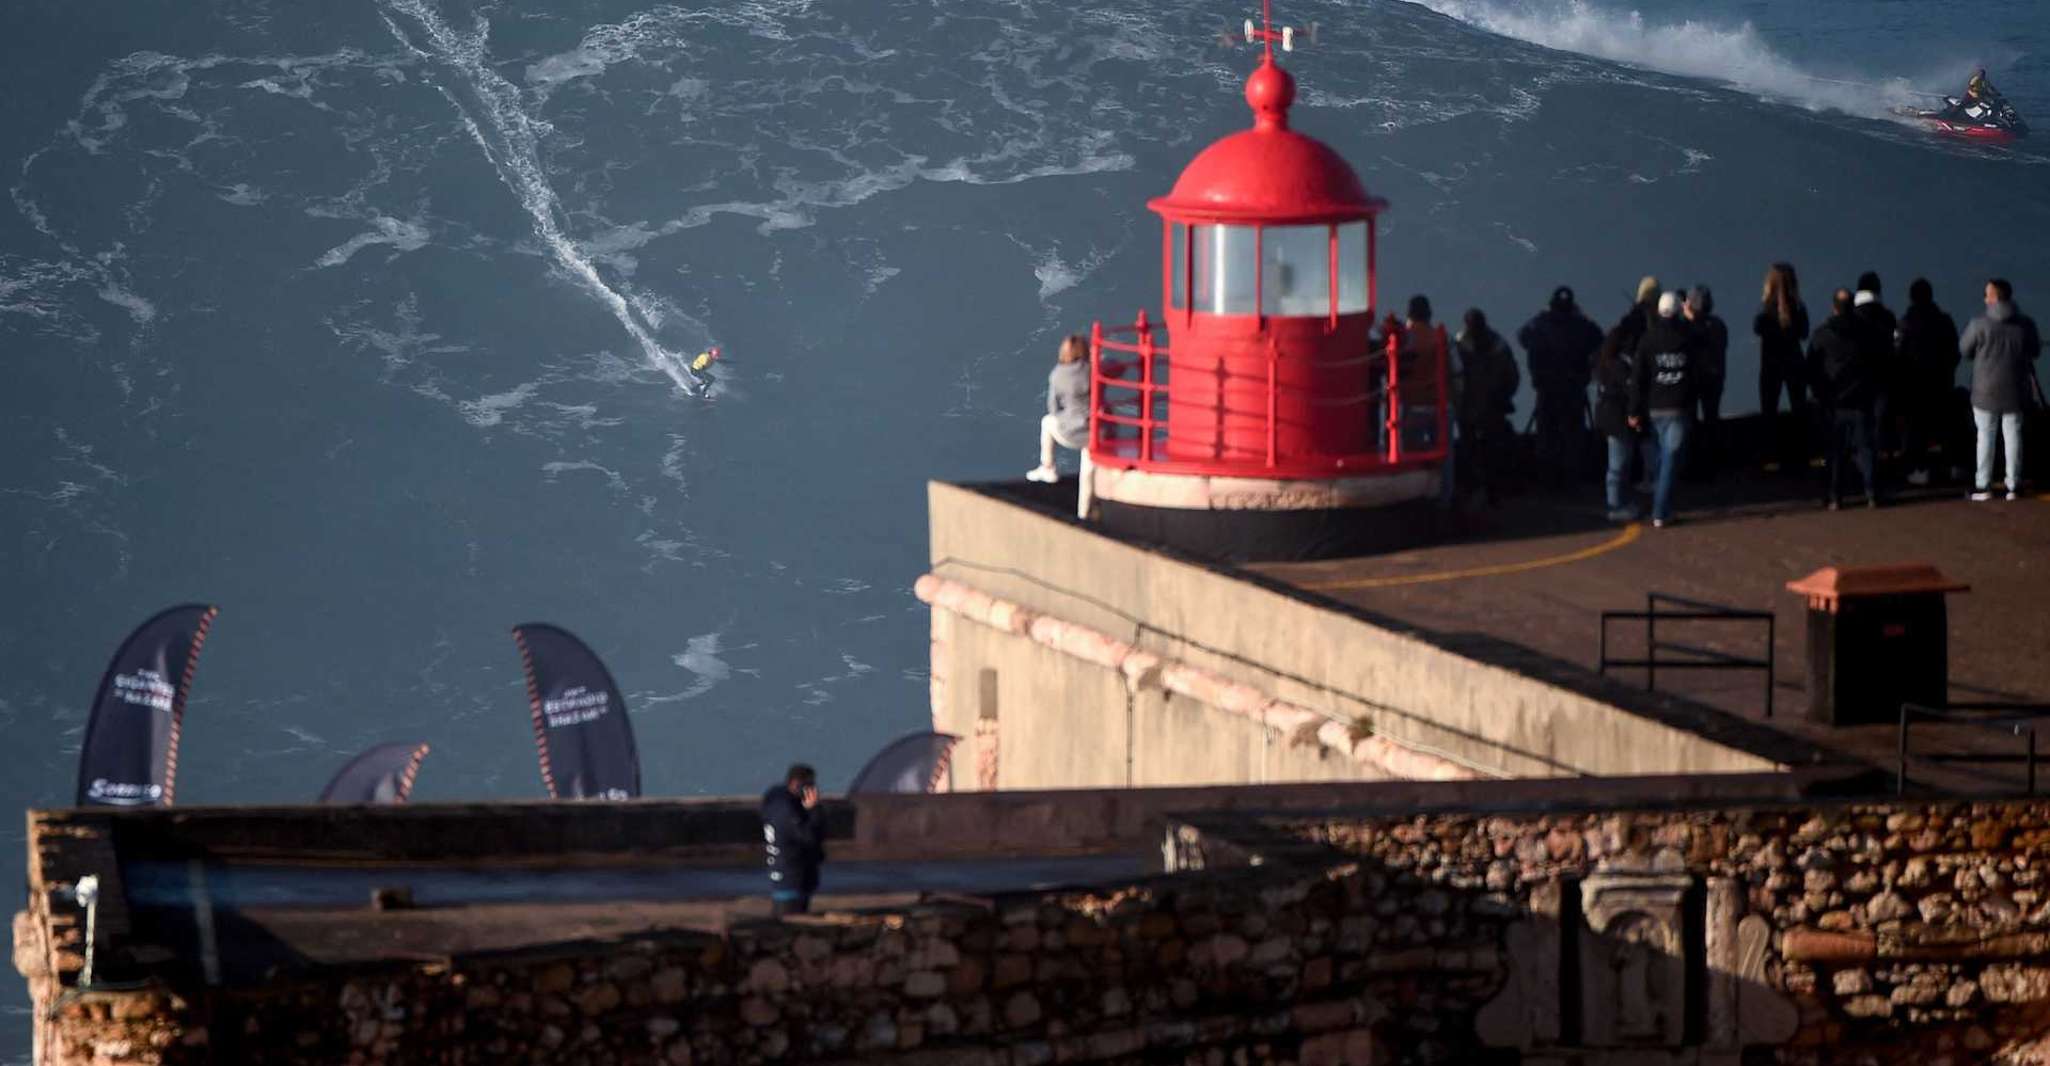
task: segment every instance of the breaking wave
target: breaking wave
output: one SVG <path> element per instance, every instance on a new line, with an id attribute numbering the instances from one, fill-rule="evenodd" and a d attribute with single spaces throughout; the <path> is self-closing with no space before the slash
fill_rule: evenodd
<path id="1" fill-rule="evenodd" d="M 1927 99 L 1929 94 L 1915 91 L 1908 79 L 1896 77 L 1877 82 L 1828 77 L 1809 72 L 1773 49 L 1749 21 L 1732 26 L 1691 19 L 1675 22 L 1653 22 L 1634 10 L 1611 10 L 1583 0 L 1416 0 L 1426 8 L 1489 32 L 1561 51 L 1567 51 L 1670 74 L 1724 83 L 1749 93 L 1818 110 L 1832 110 L 1869 117 L 1885 117 L 1891 107 Z M 1962 71 L 1945 71 L 1946 78 L 1962 83 Z"/>

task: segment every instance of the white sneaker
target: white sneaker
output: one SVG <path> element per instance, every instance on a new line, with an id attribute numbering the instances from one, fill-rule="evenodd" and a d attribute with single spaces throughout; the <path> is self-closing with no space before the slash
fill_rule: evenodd
<path id="1" fill-rule="evenodd" d="M 2010 488 L 2006 493 L 2005 500 L 2012 501 L 2016 501 L 2021 497 L 2015 488 Z"/>
<path id="2" fill-rule="evenodd" d="M 1916 470 L 1907 475 L 1906 480 L 1908 484 L 1919 487 L 1928 485 L 1931 480 L 1931 473 L 1926 470 Z"/>
<path id="3" fill-rule="evenodd" d="M 1026 475 L 1027 480 L 1034 482 L 1050 484 L 1057 483 L 1059 478 L 1058 471 L 1052 467 L 1040 466 L 1028 471 Z"/>
<path id="4" fill-rule="evenodd" d="M 1985 502 L 1993 499 L 1993 493 L 1987 489 L 1980 489 L 1971 493 L 1969 499 L 1975 502 Z"/>

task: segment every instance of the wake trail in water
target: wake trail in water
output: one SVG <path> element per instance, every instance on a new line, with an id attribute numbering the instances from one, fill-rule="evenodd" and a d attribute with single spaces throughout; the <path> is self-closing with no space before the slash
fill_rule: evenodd
<path id="1" fill-rule="evenodd" d="M 1489 32 L 1544 46 L 1671 74 L 1722 82 L 1756 95 L 1817 110 L 1835 110 L 1854 115 L 1884 119 L 1892 107 L 1928 98 L 1903 77 L 1871 82 L 1826 77 L 1810 73 L 1774 50 L 1748 21 L 1731 27 L 1694 20 L 1661 23 L 1648 21 L 1639 12 L 1611 10 L 1580 0 L 1415 0 L 1426 8 Z"/>
<path id="2" fill-rule="evenodd" d="M 478 16 L 474 31 L 466 36 L 450 27 L 431 6 L 418 0 L 388 0 L 386 6 L 418 24 L 426 46 L 414 42 L 389 15 L 384 19 L 402 45 L 427 62 L 439 64 L 457 78 L 474 103 L 472 107 L 448 85 L 436 85 L 454 105 L 473 139 L 532 219 L 534 232 L 558 264 L 602 302 L 641 348 L 648 360 L 686 391 L 697 392 L 702 387 L 684 356 L 663 346 L 637 314 L 629 297 L 607 284 L 594 265 L 562 230 L 560 203 L 540 164 L 540 140 L 551 128 L 521 106 L 520 90 L 493 70 L 486 61 L 487 21 Z"/>

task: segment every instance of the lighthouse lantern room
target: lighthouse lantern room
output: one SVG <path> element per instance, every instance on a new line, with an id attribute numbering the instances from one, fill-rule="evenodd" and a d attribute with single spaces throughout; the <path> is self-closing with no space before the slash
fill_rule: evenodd
<path id="1" fill-rule="evenodd" d="M 1289 127 L 1295 79 L 1275 61 L 1274 45 L 1290 51 L 1294 34 L 1264 22 L 1246 34 L 1265 48 L 1244 89 L 1254 124 L 1211 144 L 1186 167 L 1170 192 L 1148 204 L 1163 219 L 1163 316 L 1118 327 L 1096 326 L 1092 334 L 1093 413 L 1082 481 L 1081 512 L 1125 533 L 1227 558 L 1300 558 L 1337 554 L 1390 539 L 1408 506 L 1434 498 L 1447 457 L 1446 370 L 1443 344 L 1404 346 L 1398 327 L 1376 339 L 1377 215 L 1387 204 L 1370 195 L 1347 162 L 1328 146 Z"/>

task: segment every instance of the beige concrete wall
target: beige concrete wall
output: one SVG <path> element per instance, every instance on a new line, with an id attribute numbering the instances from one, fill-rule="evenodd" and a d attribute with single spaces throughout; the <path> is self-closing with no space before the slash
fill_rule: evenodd
<path id="1" fill-rule="evenodd" d="M 1365 716 L 1379 735 L 1498 774 L 1528 776 L 1751 772 L 1786 768 L 1771 752 L 1741 749 L 1666 720 L 1445 648 L 1238 576 L 1169 558 L 1060 519 L 956 486 L 933 482 L 929 488 L 932 571 L 1043 612 L 1129 639 L 1144 650 L 1179 659 L 1345 721 Z M 1135 743 L 1134 760 L 1155 781 L 1239 783 L 1250 765 L 1233 730 L 1176 722 L 1163 708 Z M 1013 638 L 989 632 L 997 644 L 964 639 L 956 649 L 977 648 L 1019 667 L 1064 675 L 1109 672 L 1065 657 L 999 647 Z M 1007 719 L 1003 787 L 1015 787 L 1007 770 L 1015 757 L 1039 785 L 1098 784 L 1073 773 L 1060 781 L 1058 761 L 1038 759 L 1023 735 L 1013 744 Z M 1076 729 L 1078 715 L 1108 714 L 1124 702 L 1105 679 L 1095 708 L 1036 706 L 1029 712 L 1062 724 L 1053 732 Z M 959 702 L 972 684 L 977 652 L 958 650 L 933 666 L 952 675 L 949 722 L 959 723 Z M 1305 773 L 1301 765 L 1261 763 L 1270 776 Z M 1040 680 L 1028 698 L 1071 681 Z M 950 627 L 958 636 L 981 627 L 958 621 Z M 1085 690 L 1063 690 L 1067 699 L 1089 699 Z M 1015 719 L 1024 708 L 1010 705 L 1004 714 Z M 1048 749 L 1065 754 L 1064 741 Z"/>
<path id="2" fill-rule="evenodd" d="M 1027 639 L 936 612 L 934 672 L 948 679 L 935 711 L 935 729 L 965 738 L 954 759 L 953 786 L 957 791 L 976 790 L 980 718 L 987 693 L 981 671 L 995 671 L 999 786 L 1004 789 L 1109 788 L 1328 780 L 1377 780 L 1380 776 L 1309 738 L 1305 740 L 1151 686 L 1130 690 L 1120 673 L 1067 656 Z"/>

